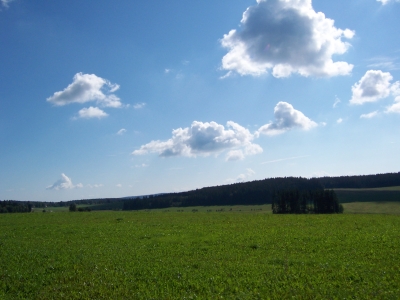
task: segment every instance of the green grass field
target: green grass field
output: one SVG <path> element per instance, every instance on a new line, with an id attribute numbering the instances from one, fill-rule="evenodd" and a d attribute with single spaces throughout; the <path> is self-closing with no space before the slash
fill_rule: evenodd
<path id="1" fill-rule="evenodd" d="M 0 215 L 0 299 L 252 299 L 400 299 L 400 293 L 400 217 L 391 215 L 274 215 L 258 210 L 249 211 L 193 212 L 187 211 L 164 210 L 145 212 L 110 212 L 7 214 Z"/>
<path id="2" fill-rule="evenodd" d="M 400 215 L 400 202 L 354 202 L 352 203 L 344 203 L 343 205 L 344 209 L 344 213 L 349 214 L 387 214 Z"/>

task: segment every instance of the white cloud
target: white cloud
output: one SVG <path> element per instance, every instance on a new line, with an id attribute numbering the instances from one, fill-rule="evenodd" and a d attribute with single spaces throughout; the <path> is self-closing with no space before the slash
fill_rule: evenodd
<path id="1" fill-rule="evenodd" d="M 400 113 L 400 101 L 398 102 L 397 102 L 387 108 L 385 112 L 388 113 Z"/>
<path id="2" fill-rule="evenodd" d="M 366 114 L 362 114 L 360 117 L 360 118 L 365 119 L 369 119 L 374 117 L 378 115 L 378 111 L 373 111 L 373 112 Z"/>
<path id="3" fill-rule="evenodd" d="M 400 68 L 400 63 L 397 62 L 398 58 L 399 57 L 391 57 L 380 56 L 370 59 L 370 60 L 372 63 L 368 65 L 369 68 L 378 69 L 395 70 L 399 70 Z"/>
<path id="4" fill-rule="evenodd" d="M 98 188 L 103 187 L 103 184 L 93 184 L 95 185 L 88 184 L 87 186 L 90 188 Z"/>
<path id="5" fill-rule="evenodd" d="M 311 0 L 257 0 L 257 4 L 248 8 L 243 14 L 241 22 L 241 30 L 232 30 L 221 39 L 222 46 L 230 51 L 222 58 L 222 68 L 228 71 L 227 77 L 234 72 L 244 75 L 259 76 L 272 69 L 273 77 L 287 77 L 294 73 L 298 73 L 303 76 L 333 76 L 350 74 L 354 66 L 344 61 L 333 62 L 332 55 L 344 54 L 350 46 L 349 42 L 344 42 L 341 38 L 350 39 L 354 36 L 354 31 L 347 29 L 343 30 L 334 27 L 334 20 L 325 17 L 324 13 L 314 11 Z"/>
<path id="6" fill-rule="evenodd" d="M 272 160 L 261 163 L 262 164 L 267 164 L 279 162 L 284 161 L 290 160 L 294 160 L 296 159 L 309 157 L 311 156 L 307 155 L 305 156 L 300 156 L 294 157 L 284 158 Z"/>
<path id="7" fill-rule="evenodd" d="M 74 77 L 72 83 L 62 91 L 55 92 L 51 97 L 47 98 L 47 101 L 57 106 L 62 106 L 73 103 L 80 103 L 82 104 L 87 102 L 96 101 L 96 103 L 105 107 L 113 107 L 115 108 L 122 107 L 122 103 L 118 97 L 112 93 L 119 89 L 119 84 L 113 84 L 107 80 L 97 76 L 94 74 L 89 74 L 77 73 Z"/>
<path id="8" fill-rule="evenodd" d="M 122 184 L 117 184 L 116 187 L 121 188 L 122 188 Z"/>
<path id="9" fill-rule="evenodd" d="M 259 128 L 258 132 L 262 134 L 271 135 L 269 136 L 281 134 L 285 132 L 294 128 L 299 128 L 305 130 L 309 130 L 319 125 L 311 120 L 298 110 L 294 109 L 292 105 L 286 102 L 280 102 L 275 106 L 274 111 L 275 121 L 265 125 Z"/>
<path id="10" fill-rule="evenodd" d="M 341 100 L 337 97 L 336 96 L 335 101 L 333 105 L 333 108 L 336 108 L 339 103 L 341 103 Z"/>
<path id="11" fill-rule="evenodd" d="M 61 190 L 78 188 L 82 188 L 84 186 L 80 183 L 76 185 L 75 186 L 72 182 L 72 180 L 63 173 L 61 174 L 61 178 L 52 185 L 49 186 L 45 189 L 50 190 Z"/>
<path id="12" fill-rule="evenodd" d="M 139 109 L 143 108 L 146 104 L 147 103 L 137 103 L 133 105 L 134 109 Z"/>
<path id="13" fill-rule="evenodd" d="M 341 119 L 340 117 L 336 122 L 339 124 L 341 124 L 343 121 L 342 117 Z"/>
<path id="14" fill-rule="evenodd" d="M 245 156 L 242 150 L 232 150 L 228 152 L 226 157 L 226 161 L 234 161 L 241 160 L 245 158 Z"/>
<path id="15" fill-rule="evenodd" d="M 166 141 L 152 141 L 146 145 L 142 145 L 139 149 L 132 152 L 133 155 L 140 155 L 150 153 L 157 153 L 162 157 L 178 156 L 195 157 L 199 155 L 206 156 L 213 154 L 218 154 L 226 150 L 230 150 L 227 156 L 227 160 L 231 161 L 241 159 L 246 155 L 252 155 L 260 153 L 263 151 L 260 146 L 252 143 L 255 136 L 246 129 L 238 124 L 231 121 L 227 122 L 227 129 L 222 125 L 215 122 L 202 122 L 194 121 L 190 127 L 184 128 L 179 128 L 172 131 L 172 138 Z"/>
<path id="16" fill-rule="evenodd" d="M 143 163 L 144 164 L 135 165 L 136 168 L 143 168 L 148 167 L 148 165 Z"/>
<path id="17" fill-rule="evenodd" d="M 400 2 L 400 0 L 377 0 L 377 1 L 382 3 L 382 5 L 385 5 L 391 2 Z"/>
<path id="18" fill-rule="evenodd" d="M 250 168 L 247 168 L 245 173 L 240 174 L 235 178 L 237 179 L 232 179 L 230 178 L 226 180 L 227 183 L 242 182 L 255 175 L 257 173 Z"/>
<path id="19" fill-rule="evenodd" d="M 352 90 L 352 99 L 350 100 L 350 104 L 356 104 L 360 105 L 369 102 L 375 102 L 381 99 L 385 98 L 389 96 L 391 92 L 391 82 L 393 78 L 389 72 L 383 72 L 379 70 L 369 70 L 360 80 L 360 81 L 353 85 Z"/>
<path id="20" fill-rule="evenodd" d="M 388 107 L 387 108 L 385 112 L 388 113 L 400 113 L 400 96 L 397 96 L 395 99 L 395 103 Z M 400 88 L 398 91 L 400 92 Z"/>
<path id="21" fill-rule="evenodd" d="M 94 118 L 98 118 L 100 119 L 108 116 L 109 115 L 102 110 L 96 107 L 94 107 L 90 106 L 89 108 L 85 108 L 81 109 L 78 113 L 78 117 L 81 118 L 87 118 L 85 119 Z"/>
<path id="22" fill-rule="evenodd" d="M 123 128 L 121 129 L 117 132 L 117 135 L 122 135 L 127 132 L 127 130 Z"/>

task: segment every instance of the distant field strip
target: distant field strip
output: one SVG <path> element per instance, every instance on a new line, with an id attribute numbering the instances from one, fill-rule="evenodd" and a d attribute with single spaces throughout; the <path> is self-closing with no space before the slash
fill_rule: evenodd
<path id="1" fill-rule="evenodd" d="M 0 215 L 0 299 L 222 299 L 400 299 L 400 268 L 399 263 L 400 235 L 400 217 L 391 215 L 275 215 L 263 213 L 259 210 L 245 213 L 238 211 L 189 212 L 165 211 L 108 212 L 5 214 Z"/>
<path id="2" fill-rule="evenodd" d="M 400 202 L 400 191 L 399 187 L 390 188 L 368 189 L 334 189 L 336 193 L 340 203 L 363 202 Z"/>
<path id="3" fill-rule="evenodd" d="M 348 213 L 349 214 L 353 213 L 360 214 L 396 214 L 400 215 L 400 202 L 355 202 L 351 203 L 344 203 L 343 205 L 344 209 L 344 213 Z"/>
<path id="4" fill-rule="evenodd" d="M 400 191 L 400 186 L 393 186 L 391 187 L 370 188 L 334 188 L 335 191 L 371 191 Z"/>

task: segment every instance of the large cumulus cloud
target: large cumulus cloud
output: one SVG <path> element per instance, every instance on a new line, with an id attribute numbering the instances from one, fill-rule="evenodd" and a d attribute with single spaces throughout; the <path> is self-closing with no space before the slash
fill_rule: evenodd
<path id="1" fill-rule="evenodd" d="M 132 152 L 133 155 L 142 155 L 150 153 L 158 153 L 161 157 L 184 156 L 188 157 L 207 156 L 214 154 L 218 155 L 222 152 L 226 151 L 226 161 L 234 161 L 244 159 L 246 156 L 259 154 L 264 151 L 259 145 L 254 143 L 254 139 L 259 138 L 261 133 L 270 136 L 284 133 L 289 130 L 297 128 L 307 130 L 316 127 L 316 123 L 297 110 L 290 104 L 286 102 L 279 102 L 274 108 L 275 121 L 261 127 L 256 132 L 252 133 L 247 129 L 236 123 L 231 121 L 227 122 L 226 128 L 222 125 L 215 122 L 204 122 L 194 121 L 190 127 L 176 129 L 172 131 L 172 137 L 166 141 L 154 140 L 142 146 L 138 149 Z"/>
<path id="2" fill-rule="evenodd" d="M 89 74 L 77 73 L 73 78 L 73 82 L 67 86 L 64 90 L 56 92 L 50 97 L 46 99 L 47 101 L 57 106 L 62 106 L 74 103 L 84 103 L 94 101 L 98 104 L 104 107 L 112 107 L 117 108 L 122 106 L 120 99 L 113 93 L 119 89 L 119 85 L 111 83 L 111 82 L 94 74 Z"/>
<path id="3" fill-rule="evenodd" d="M 297 128 L 305 130 L 309 130 L 317 126 L 317 123 L 316 123 L 307 117 L 300 111 L 296 110 L 292 105 L 286 102 L 279 102 L 274 109 L 274 113 L 275 121 L 269 123 L 259 128 L 258 132 L 261 134 L 269 135 L 269 136 L 281 134 L 287 131 L 292 129 Z"/>
<path id="4" fill-rule="evenodd" d="M 347 75 L 352 71 L 353 65 L 343 61 L 334 62 L 331 56 L 345 53 L 351 45 L 347 42 L 342 41 L 343 38 L 350 39 L 354 36 L 354 31 L 338 29 L 334 25 L 334 20 L 328 18 L 321 12 L 315 12 L 312 6 L 311 0 L 257 0 L 257 4 L 248 8 L 243 14 L 241 30 L 232 30 L 221 39 L 222 47 L 228 48 L 229 52 L 222 58 L 222 68 L 230 72 L 236 72 L 242 75 L 250 75 L 257 76 L 265 73 L 271 69 L 274 77 L 286 77 L 297 72 L 303 76 L 328 76 Z"/>
<path id="5" fill-rule="evenodd" d="M 380 70 L 368 70 L 360 80 L 352 86 L 352 97 L 349 102 L 354 105 L 361 105 L 374 102 L 390 97 L 394 97 L 394 103 L 386 107 L 384 113 L 400 113 L 400 80 L 392 83 L 393 77 L 389 72 L 384 72 Z M 380 111 L 375 111 L 370 113 L 361 115 L 359 118 L 370 119 L 378 115 Z"/>
<path id="6" fill-rule="evenodd" d="M 61 174 L 61 178 L 52 185 L 49 186 L 45 189 L 50 190 L 62 190 L 78 188 L 82 188 L 84 186 L 80 183 L 75 185 L 73 184 L 71 179 L 63 173 Z"/>
<path id="7" fill-rule="evenodd" d="M 160 157 L 181 156 L 194 157 L 199 156 L 207 156 L 213 154 L 218 154 L 228 149 L 226 160 L 236 160 L 244 158 L 247 155 L 259 154 L 263 151 L 259 145 L 252 143 L 254 136 L 247 129 L 232 121 L 227 122 L 227 128 L 215 122 L 202 122 L 194 121 L 189 128 L 179 128 L 172 131 L 172 138 L 166 141 L 161 141 L 157 140 L 141 146 L 139 149 L 132 152 L 133 155 L 138 155 L 150 153 L 158 153 Z"/>
<path id="8" fill-rule="evenodd" d="M 391 93 L 391 82 L 393 78 L 389 72 L 383 72 L 380 70 L 369 70 L 357 83 L 353 85 L 352 90 L 352 98 L 350 101 L 351 104 L 356 104 L 360 105 L 369 102 L 375 102 L 381 99 L 388 97 Z"/>
<path id="9" fill-rule="evenodd" d="M 384 72 L 380 70 L 368 70 L 362 78 L 358 82 L 353 85 L 352 90 L 352 97 L 349 104 L 357 105 L 361 105 L 367 103 L 376 102 L 389 96 L 394 97 L 394 103 L 390 106 L 386 108 L 385 113 L 400 113 L 400 80 L 392 83 L 393 77 L 389 72 Z M 366 118 L 368 115 L 362 115 L 361 118 Z M 374 116 L 378 113 L 376 110 L 376 114 L 371 116 Z"/>

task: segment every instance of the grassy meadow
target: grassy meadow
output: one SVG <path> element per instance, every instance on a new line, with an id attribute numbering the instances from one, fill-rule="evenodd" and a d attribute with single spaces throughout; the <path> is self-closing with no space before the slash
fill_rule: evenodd
<path id="1" fill-rule="evenodd" d="M 225 207 L 224 211 L 192 208 L 182 211 L 170 210 L 126 212 L 119 211 L 60 213 L 0 214 L 0 299 L 224 299 L 400 299 L 400 217 L 393 215 L 374 215 L 354 214 L 332 215 L 273 215 L 263 207 L 231 210 Z"/>

